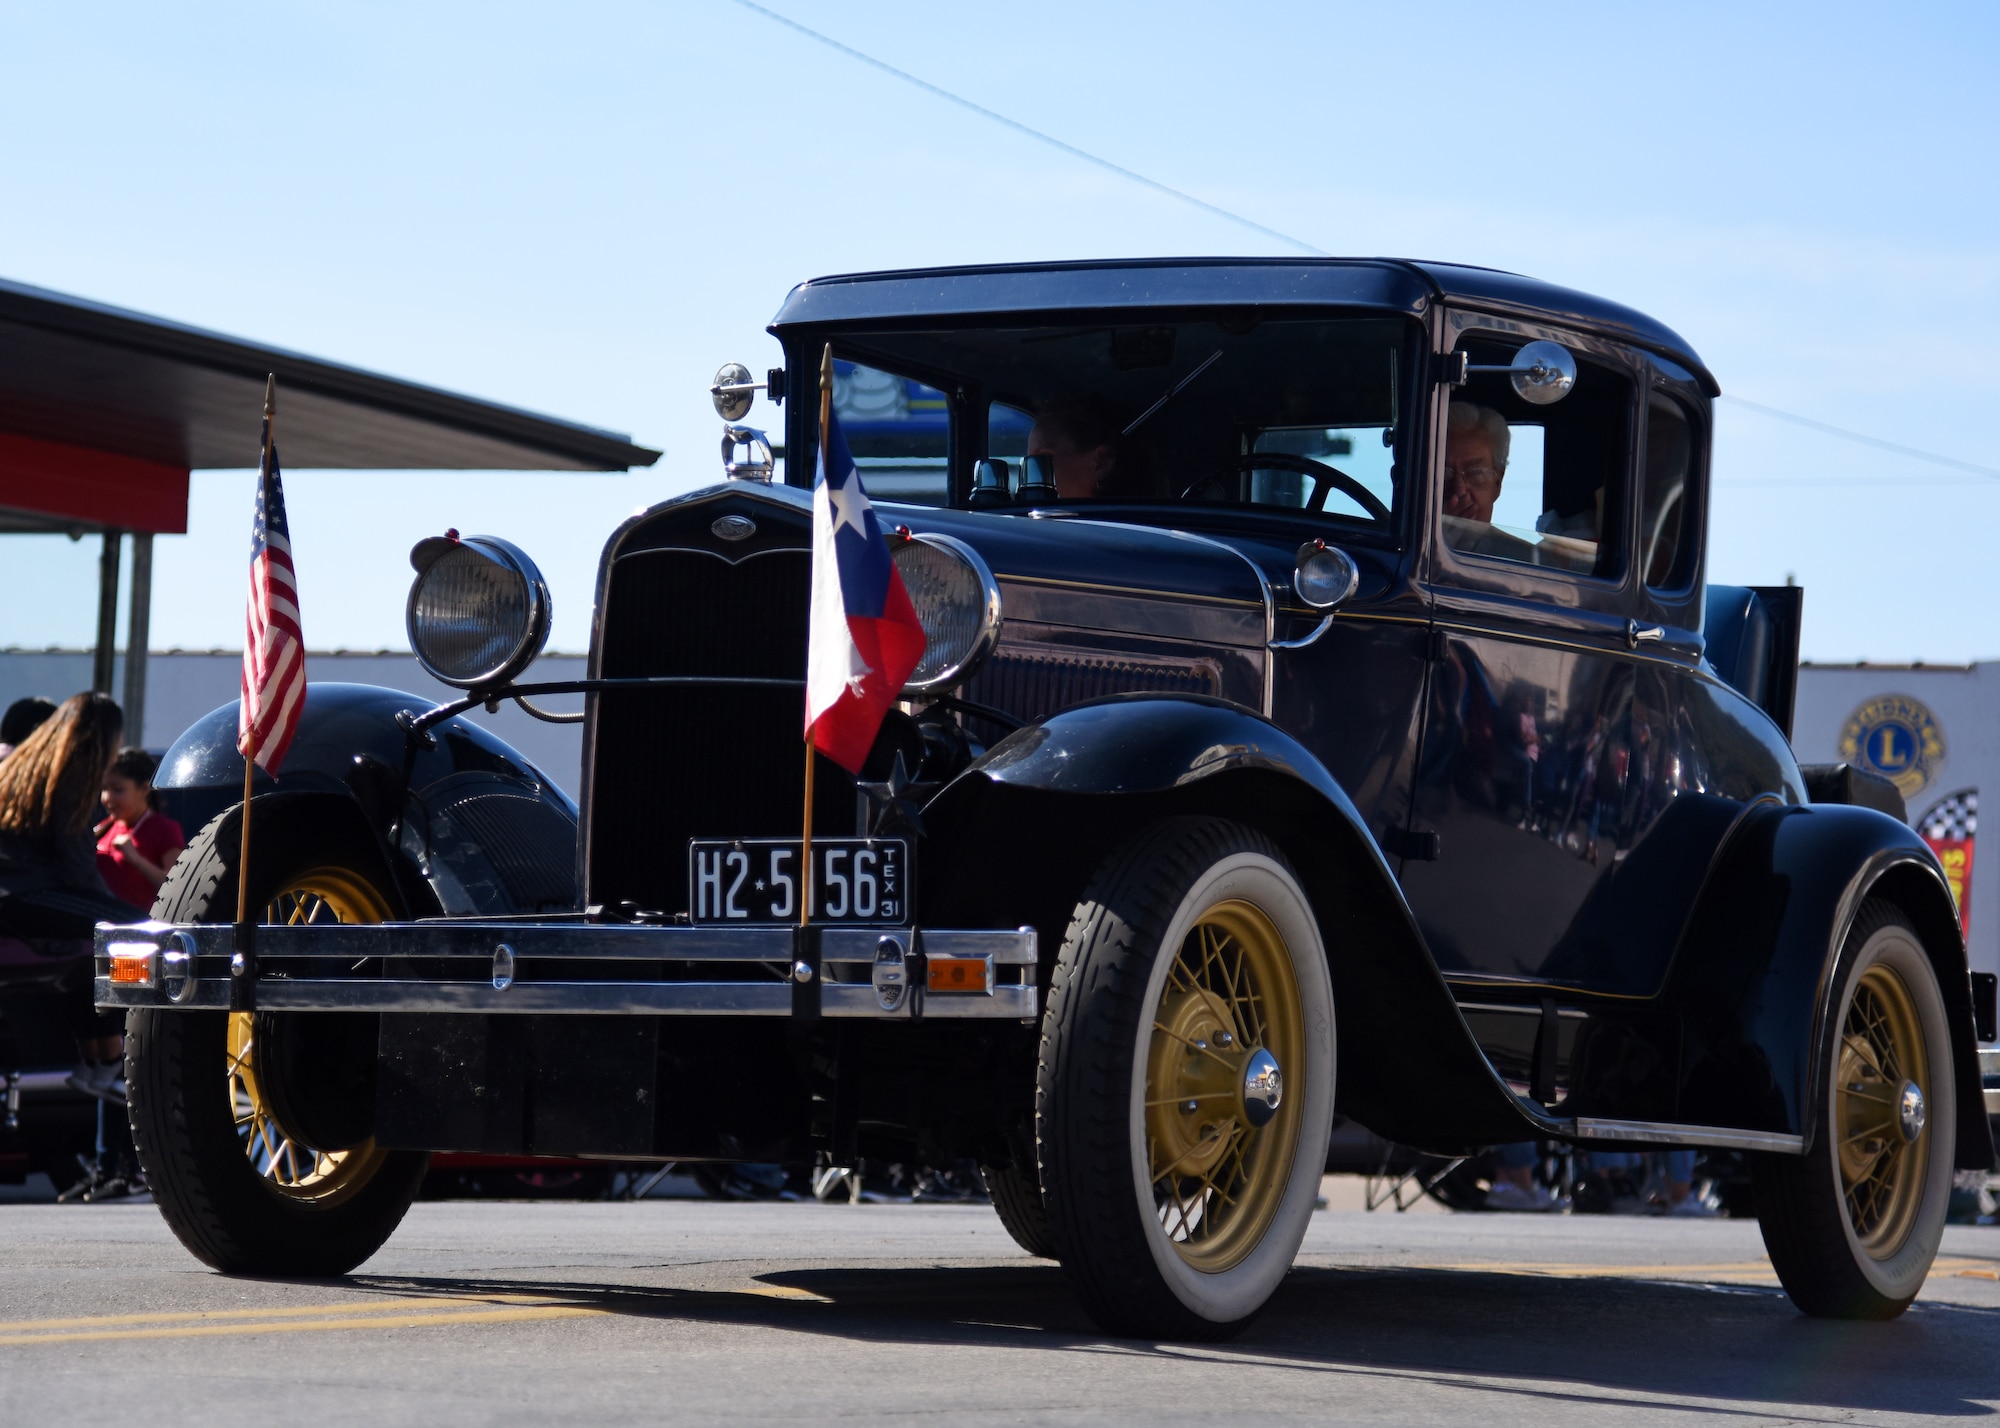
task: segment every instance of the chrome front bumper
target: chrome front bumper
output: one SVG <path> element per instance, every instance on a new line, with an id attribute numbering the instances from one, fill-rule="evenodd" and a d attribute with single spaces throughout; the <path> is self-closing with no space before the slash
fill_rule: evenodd
<path id="1" fill-rule="evenodd" d="M 95 1001 L 100 1008 L 240 1009 L 316 1011 L 771 1016 L 920 1020 L 925 1018 L 1034 1020 L 1038 1014 L 1036 932 L 1028 927 L 1007 931 L 834 927 L 814 928 L 438 921 L 363 925 L 259 926 L 247 976 L 229 925 L 99 924 L 95 935 Z M 947 980 L 975 990 L 940 989 L 933 974 L 949 972 Z M 594 963 L 589 980 L 573 975 L 579 962 Z"/>

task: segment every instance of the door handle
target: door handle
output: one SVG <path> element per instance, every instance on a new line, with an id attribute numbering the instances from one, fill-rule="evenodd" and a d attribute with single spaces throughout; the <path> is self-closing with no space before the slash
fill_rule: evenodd
<path id="1" fill-rule="evenodd" d="M 1627 619 L 1627 635 L 1628 647 L 1635 649 L 1645 643 L 1659 643 L 1664 641 L 1665 631 L 1663 627 L 1655 625 L 1641 625 L 1637 620 Z"/>

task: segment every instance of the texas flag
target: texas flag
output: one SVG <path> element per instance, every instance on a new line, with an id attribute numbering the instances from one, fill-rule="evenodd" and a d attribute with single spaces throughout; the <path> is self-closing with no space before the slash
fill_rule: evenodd
<path id="1" fill-rule="evenodd" d="M 924 653 L 926 639 L 836 419 L 830 415 L 816 473 L 813 500 L 813 563 L 807 667 L 805 722 L 808 742 L 851 772 L 859 774 L 882 721 Z"/>

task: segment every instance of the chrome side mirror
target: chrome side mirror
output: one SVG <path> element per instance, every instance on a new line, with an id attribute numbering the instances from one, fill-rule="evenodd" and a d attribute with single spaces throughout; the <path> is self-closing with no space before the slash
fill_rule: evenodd
<path id="1" fill-rule="evenodd" d="M 764 382 L 754 382 L 748 368 L 739 363 L 728 363 L 720 368 L 709 390 L 716 412 L 725 422 L 738 423 L 751 411 L 756 391 L 764 391 L 774 403 L 782 403 L 785 369 L 770 369 Z"/>
<path id="2" fill-rule="evenodd" d="M 1508 375 L 1513 389 L 1522 400 L 1534 405 L 1547 405 L 1559 401 L 1573 389 L 1578 370 L 1574 356 L 1567 348 L 1557 342 L 1537 340 L 1526 344 L 1516 352 L 1511 362 L 1505 366 L 1465 365 L 1460 368 L 1460 383 L 1469 375 L 1503 373 Z"/>
<path id="3" fill-rule="evenodd" d="M 1359 584 L 1359 570 L 1352 558 L 1343 550 L 1316 540 L 1304 543 L 1298 550 L 1293 586 L 1295 592 L 1304 603 L 1316 609 L 1331 610 L 1352 596 Z"/>
<path id="4" fill-rule="evenodd" d="M 767 435 L 758 429 L 732 424 L 725 427 L 721 442 L 721 453 L 725 475 L 728 479 L 753 481 L 767 484 L 773 479 L 774 469 L 773 452 Z M 745 459 L 738 460 L 739 447 L 748 450 Z M 746 395 L 744 405 L 747 410 L 749 399 Z"/>

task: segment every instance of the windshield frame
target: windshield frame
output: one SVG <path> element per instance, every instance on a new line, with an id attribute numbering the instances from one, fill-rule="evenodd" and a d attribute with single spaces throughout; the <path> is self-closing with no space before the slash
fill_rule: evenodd
<path id="1" fill-rule="evenodd" d="M 1008 395 L 967 372 L 911 360 L 885 339 L 905 333 L 1107 328 L 1132 329 L 1227 322 L 1239 312 L 1252 319 L 1247 330 L 1278 323 L 1360 321 L 1395 322 L 1402 332 L 1390 348 L 1396 353 L 1391 518 L 1387 524 L 1346 513 L 1313 510 L 1273 503 L 1169 499 L 1158 496 L 1072 498 L 1040 507 L 1019 504 L 979 508 L 996 513 L 1088 516 L 1095 519 L 1131 519 L 1140 524 L 1248 524 L 1266 528 L 1274 518 L 1317 535 L 1399 551 L 1410 546 L 1421 501 L 1431 339 L 1428 321 L 1404 309 L 1361 305 L 1257 305 L 1251 310 L 1213 306 L 1080 309 L 908 316 L 839 324 L 789 326 L 776 331 L 787 352 L 787 447 L 786 481 L 809 490 L 817 460 L 818 374 L 822 349 L 831 342 L 836 360 L 857 362 L 929 385 L 945 395 L 949 417 L 946 462 L 949 510 L 969 509 L 974 462 L 986 454 L 989 404 L 1010 404 Z M 1196 364 L 1192 358 L 1161 378 L 1162 394 Z M 1185 400 L 1199 388 L 1198 381 L 1176 400 Z"/>

